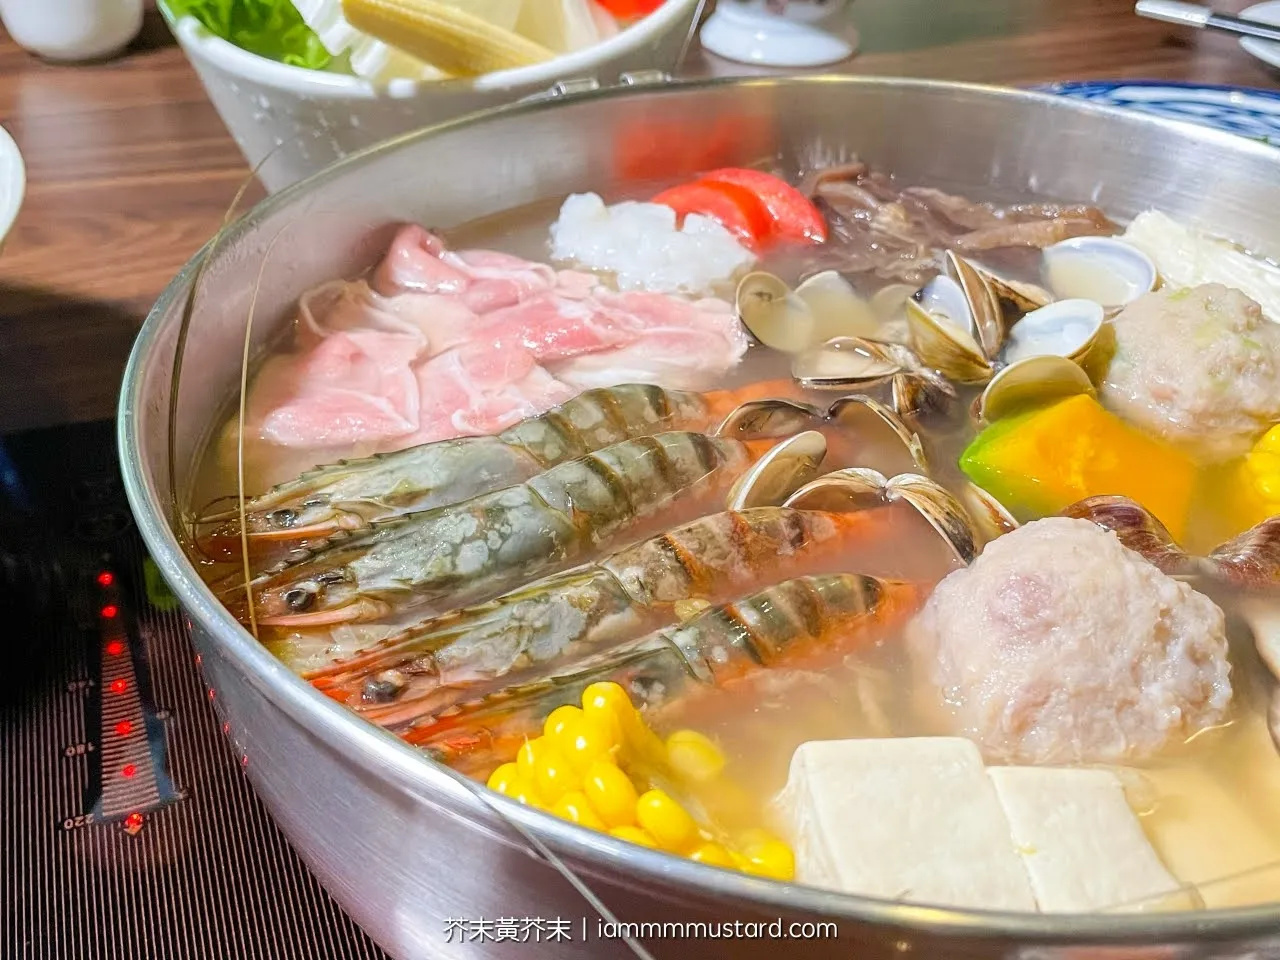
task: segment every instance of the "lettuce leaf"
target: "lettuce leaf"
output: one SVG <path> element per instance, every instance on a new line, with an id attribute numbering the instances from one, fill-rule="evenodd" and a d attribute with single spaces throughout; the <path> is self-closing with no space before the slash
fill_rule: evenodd
<path id="1" fill-rule="evenodd" d="M 290 65 L 319 70 L 328 66 L 332 58 L 316 35 L 304 22 L 290 0 L 160 0 L 161 4 L 173 17 L 192 16 L 213 34 L 249 52 Z"/>

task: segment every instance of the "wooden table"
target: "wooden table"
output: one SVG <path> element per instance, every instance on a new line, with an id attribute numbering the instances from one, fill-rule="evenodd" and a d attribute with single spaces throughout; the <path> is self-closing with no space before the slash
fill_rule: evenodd
<path id="1" fill-rule="evenodd" d="M 244 162 L 162 22 L 153 10 L 142 35 L 125 57 L 92 66 L 54 66 L 32 59 L 0 33 L 0 122 L 14 135 L 26 159 L 29 183 L 25 206 L 0 260 L 0 432 L 113 416 L 119 379 L 134 334 L 152 301 L 185 260 L 215 231 L 237 189 L 249 174 Z M 1017 84 L 1077 78 L 1160 78 L 1275 88 L 1280 78 L 1241 50 L 1234 38 L 1171 27 L 1134 16 L 1131 0 L 968 0 L 961 4 L 928 0 L 856 0 L 851 11 L 863 35 L 863 51 L 843 69 L 854 72 Z M 753 72 L 694 53 L 685 72 L 697 75 Z M 1247 0 L 1218 1 L 1219 9 L 1239 10 Z"/>

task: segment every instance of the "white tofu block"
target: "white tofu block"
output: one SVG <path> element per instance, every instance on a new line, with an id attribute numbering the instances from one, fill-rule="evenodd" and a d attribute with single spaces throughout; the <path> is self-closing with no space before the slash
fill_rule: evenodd
<path id="1" fill-rule="evenodd" d="M 792 758 L 789 780 L 777 804 L 790 824 L 799 882 L 851 893 L 941 906 L 1020 911 L 1037 910 L 1027 872 L 1014 848 L 1008 823 L 975 745 L 962 738 L 899 738 L 808 742 L 799 747 Z"/>
<path id="2" fill-rule="evenodd" d="M 1095 769 L 1064 769 L 1021 767 L 991 767 L 987 771 L 999 797 L 1042 912 L 1090 912 L 1176 892 L 1180 885 L 1160 861 L 1126 799 L 1121 781 L 1110 771 Z"/>

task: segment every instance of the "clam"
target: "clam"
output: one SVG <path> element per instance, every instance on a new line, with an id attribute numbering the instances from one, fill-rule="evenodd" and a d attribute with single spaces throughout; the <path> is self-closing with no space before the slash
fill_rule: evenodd
<path id="1" fill-rule="evenodd" d="M 736 309 L 739 320 L 758 341 L 767 346 L 788 353 L 799 352 L 816 341 L 816 319 L 809 307 L 784 281 L 770 273 L 758 271 L 747 274 L 739 283 L 736 294 Z"/>
<path id="2" fill-rule="evenodd" d="M 875 385 L 904 370 L 903 358 L 894 354 L 893 345 L 856 337 L 836 337 L 796 355 L 792 362 L 792 376 L 805 388 L 823 390 Z"/>
<path id="3" fill-rule="evenodd" d="M 1000 357 L 1008 365 L 1032 357 L 1047 356 L 1064 357 L 1081 364 L 1097 340 L 1105 319 L 1103 307 L 1094 301 L 1082 299 L 1069 299 L 1058 301 L 1027 314 L 1012 327 Z"/>
<path id="4" fill-rule="evenodd" d="M 960 491 L 959 499 L 968 514 L 972 518 L 975 530 L 980 534 L 985 542 L 989 542 L 1018 528 L 1018 522 L 1000 502 L 987 491 L 971 483 L 966 483 Z"/>
<path id="5" fill-rule="evenodd" d="M 1006 367 L 996 374 L 976 401 L 974 414 L 979 423 L 988 424 L 1025 410 L 1082 393 L 1096 395 L 1094 386 L 1084 369 L 1076 363 L 1061 356 L 1040 355 L 1028 357 Z"/>
<path id="6" fill-rule="evenodd" d="M 978 551 L 973 521 L 958 500 L 935 481 L 917 474 L 900 474 L 888 479 L 876 471 L 864 468 L 854 468 L 830 473 L 800 488 L 785 501 L 785 506 L 806 509 L 861 509 L 878 504 L 905 502 L 915 509 L 946 542 L 957 559 L 968 565 L 975 559 Z"/>
<path id="7" fill-rule="evenodd" d="M 974 264 L 974 268 L 990 287 L 1000 303 L 1006 305 L 1018 316 L 1031 312 L 1052 303 L 1055 298 L 1051 292 L 1033 284 L 1012 280 L 1001 276 L 982 266 Z"/>
<path id="8" fill-rule="evenodd" d="M 921 471 L 927 470 L 926 455 L 920 438 L 894 410 L 866 395 L 852 395 L 836 399 L 828 409 L 825 417 L 858 442 L 858 458 L 865 460 L 871 457 L 884 457 L 894 464 Z M 901 456 L 902 452 L 906 452 L 906 463 Z"/>
<path id="9" fill-rule="evenodd" d="M 1046 285 L 1056 297 L 1067 299 L 1080 298 L 1091 300 L 1106 308 L 1120 308 L 1156 288 L 1159 278 L 1157 269 L 1149 257 L 1135 246 L 1118 238 L 1095 236 L 1071 238 L 1048 247 L 1043 252 L 1042 270 Z"/>
<path id="10" fill-rule="evenodd" d="M 963 383 L 981 383 L 989 379 L 993 371 L 992 363 L 1001 348 L 1005 334 L 1005 324 L 1000 303 L 988 279 L 973 265 L 950 250 L 944 255 L 944 271 L 924 286 L 907 305 L 907 321 L 910 343 L 926 365 L 936 368 L 950 379 Z"/>
<path id="11" fill-rule="evenodd" d="M 1274 590 L 1280 586 L 1280 516 L 1272 516 L 1213 550 L 1206 559 L 1217 576 L 1247 590 Z M 1280 670 L 1276 670 L 1277 677 L 1280 678 Z"/>
<path id="12" fill-rule="evenodd" d="M 714 432 L 716 435 L 741 440 L 785 437 L 812 426 L 825 416 L 825 412 L 814 406 L 780 398 L 770 398 L 745 402 L 732 410 Z"/>
<path id="13" fill-rule="evenodd" d="M 792 493 L 817 477 L 821 464 L 827 453 L 826 439 L 820 432 L 810 430 L 797 434 L 777 444 L 748 469 L 731 488 L 727 498 L 727 510 L 741 510 L 753 507 L 781 505 Z"/>
<path id="14" fill-rule="evenodd" d="M 891 379 L 892 408 L 902 417 L 908 420 L 914 420 L 926 415 L 944 413 L 956 398 L 956 392 L 946 380 L 925 368 L 895 374 Z"/>
<path id="15" fill-rule="evenodd" d="M 1102 495 L 1087 498 L 1062 510 L 1062 516 L 1088 520 L 1114 533 L 1124 546 L 1138 553 L 1167 575 L 1184 577 L 1196 574 L 1199 564 L 1178 546 L 1163 523 L 1140 504 L 1126 497 L 1115 495 Z"/>
<path id="16" fill-rule="evenodd" d="M 798 353 L 834 337 L 863 337 L 875 335 L 881 326 L 870 305 L 836 271 L 826 271 L 810 277 L 793 290 L 779 277 L 763 271 L 748 273 L 740 282 L 736 294 L 736 308 L 739 319 L 755 339 L 767 346 L 788 353 Z"/>
<path id="17" fill-rule="evenodd" d="M 919 291 L 916 298 L 907 303 L 907 322 L 910 346 L 926 365 L 936 369 L 949 379 L 964 384 L 985 383 L 993 373 L 993 367 L 977 338 L 978 323 L 960 284 L 949 276 L 940 274 Z"/>

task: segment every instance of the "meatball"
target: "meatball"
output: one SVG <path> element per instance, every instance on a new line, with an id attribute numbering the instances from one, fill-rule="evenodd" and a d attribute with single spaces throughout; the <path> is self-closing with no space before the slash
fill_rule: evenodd
<path id="1" fill-rule="evenodd" d="M 990 543 L 973 565 L 946 577 L 908 628 L 908 644 L 918 672 L 942 691 L 956 733 L 974 740 L 990 762 L 1034 764 L 1105 763 L 1141 759 L 1224 719 L 1232 696 L 1223 613 L 1211 600 L 1168 576 L 1119 542 L 1115 535 L 1084 519 L 1050 518 L 1033 522 Z"/>
<path id="2" fill-rule="evenodd" d="M 1192 288 L 1167 288 L 1145 295 L 1127 306 L 1113 321 L 1117 347 L 1100 394 L 1105 404 L 1124 418 L 1158 436 L 1185 447 L 1203 459 L 1216 462 L 1242 455 L 1270 424 L 1280 419 L 1280 326 L 1265 319 L 1260 306 L 1240 291 L 1212 282 Z"/>

